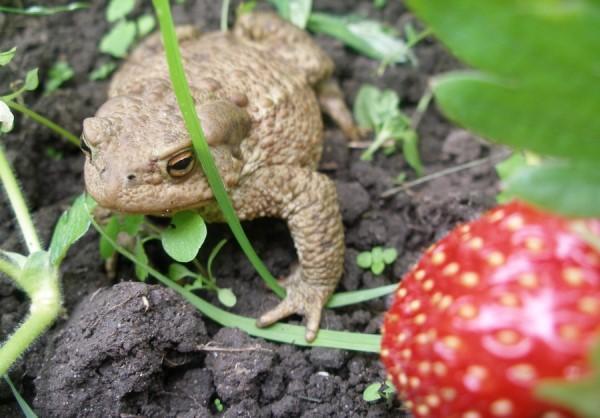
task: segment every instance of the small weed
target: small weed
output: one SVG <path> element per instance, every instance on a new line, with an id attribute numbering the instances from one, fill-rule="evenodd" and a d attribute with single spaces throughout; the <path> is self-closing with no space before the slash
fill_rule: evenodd
<path id="1" fill-rule="evenodd" d="M 398 255 L 396 248 L 384 248 L 377 246 L 370 251 L 361 252 L 357 256 L 356 261 L 358 266 L 364 269 L 370 269 L 374 275 L 380 275 L 384 270 L 386 265 L 392 264 L 396 259 Z"/>
<path id="2" fill-rule="evenodd" d="M 219 398 L 215 398 L 214 401 L 214 405 L 217 412 L 221 412 L 224 410 L 224 406 L 222 402 Z"/>
<path id="3" fill-rule="evenodd" d="M 117 67 L 117 65 L 114 61 L 110 61 L 101 65 L 90 73 L 88 78 L 92 81 L 95 81 L 105 79 L 112 74 Z"/>
<path id="4" fill-rule="evenodd" d="M 58 89 L 62 84 L 70 79 L 74 76 L 74 71 L 67 61 L 61 60 L 58 61 L 49 69 L 47 77 L 45 82 L 44 89 L 45 94 L 48 94 Z"/>
<path id="5" fill-rule="evenodd" d="M 421 176 L 423 169 L 418 150 L 418 137 L 416 132 L 413 128 L 411 119 L 399 109 L 400 98 L 394 90 L 380 90 L 372 85 L 364 84 L 359 91 L 354 104 L 354 115 L 357 122 L 362 128 L 374 130 L 375 134 L 375 139 L 362 154 L 361 159 L 366 160 L 371 160 L 376 151 L 383 147 L 386 153 L 394 153 L 399 145 L 402 149 L 403 154 L 408 164 Z"/>
<path id="6" fill-rule="evenodd" d="M 383 384 L 378 382 L 375 382 L 367 386 L 363 392 L 363 399 L 367 402 L 374 402 L 379 400 L 384 399 L 389 402 L 393 401 L 396 390 L 393 384 L 390 380 L 386 380 Z"/>

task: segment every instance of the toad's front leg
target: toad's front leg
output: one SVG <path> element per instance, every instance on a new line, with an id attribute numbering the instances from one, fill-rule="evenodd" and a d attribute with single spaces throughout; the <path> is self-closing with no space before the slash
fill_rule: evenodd
<path id="1" fill-rule="evenodd" d="M 306 316 L 306 341 L 314 340 L 318 331 L 323 308 L 336 286 L 343 272 L 344 248 L 343 227 L 334 183 L 327 177 L 308 168 L 295 167 L 273 166 L 259 170 L 244 181 L 240 188 L 233 195 L 234 204 L 241 218 L 246 219 L 268 216 L 274 216 L 286 219 L 298 254 L 299 265 L 282 283 L 287 293 L 285 298 L 278 305 L 261 316 L 256 322 L 259 327 L 267 326 L 292 314 L 300 314 Z"/>

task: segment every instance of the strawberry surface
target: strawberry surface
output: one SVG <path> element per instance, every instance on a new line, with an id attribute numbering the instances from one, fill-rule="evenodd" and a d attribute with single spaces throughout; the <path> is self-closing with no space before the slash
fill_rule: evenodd
<path id="1" fill-rule="evenodd" d="M 513 202 L 496 208 L 475 221 L 460 226 L 427 250 L 419 262 L 402 280 L 396 292 L 394 302 L 384 319 L 381 357 L 392 379 L 407 406 L 416 417 L 473 418 L 498 417 L 527 417 L 556 418 L 577 416 L 560 407 L 537 399 L 532 390 L 542 379 L 553 378 L 576 380 L 590 372 L 586 354 L 600 331 L 600 253 L 573 231 L 574 221 L 546 213 L 520 202 Z M 589 230 L 600 232 L 600 220 L 585 220 Z"/>

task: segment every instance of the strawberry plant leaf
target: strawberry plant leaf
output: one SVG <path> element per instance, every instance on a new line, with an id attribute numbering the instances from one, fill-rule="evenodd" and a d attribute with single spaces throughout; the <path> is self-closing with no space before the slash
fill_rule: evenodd
<path id="1" fill-rule="evenodd" d="M 523 167 L 506 181 L 506 193 L 510 196 L 516 196 L 531 202 L 539 206 L 551 208 L 563 214 L 575 216 L 590 217 L 600 217 L 600 171 L 597 164 L 590 163 L 563 161 L 547 161 L 540 165 Z"/>
<path id="2" fill-rule="evenodd" d="M 194 211 L 183 211 L 175 214 L 171 220 L 171 224 L 161 234 L 161 241 L 164 249 L 170 257 L 179 262 L 189 262 L 195 258 L 207 235 L 207 227 L 202 217 Z"/>
<path id="3" fill-rule="evenodd" d="M 364 269 L 367 269 L 371 266 L 372 262 L 372 256 L 370 251 L 366 251 L 358 254 L 357 259 L 356 257 L 356 262 L 358 266 Z"/>

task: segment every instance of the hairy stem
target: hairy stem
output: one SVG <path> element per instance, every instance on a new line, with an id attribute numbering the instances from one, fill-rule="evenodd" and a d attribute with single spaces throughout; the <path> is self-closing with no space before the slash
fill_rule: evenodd
<path id="1" fill-rule="evenodd" d="M 3 146 L 0 143 L 0 180 L 2 181 L 11 205 L 15 214 L 22 233 L 27 247 L 30 253 L 40 251 L 41 247 L 40 242 L 35 229 L 22 193 L 19 187 L 15 176 L 11 169 L 8 161 L 6 158 Z"/>
<path id="2" fill-rule="evenodd" d="M 19 112 L 60 135 L 79 148 L 80 144 L 80 141 L 78 137 L 73 134 L 52 121 L 37 113 L 25 106 L 20 104 L 13 101 L 7 101 L 6 104 L 11 108 Z"/>

